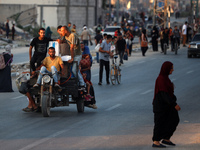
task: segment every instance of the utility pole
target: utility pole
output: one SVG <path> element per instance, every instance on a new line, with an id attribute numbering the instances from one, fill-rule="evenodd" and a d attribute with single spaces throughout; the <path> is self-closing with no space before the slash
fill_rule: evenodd
<path id="1" fill-rule="evenodd" d="M 70 6 L 70 0 L 67 1 L 66 12 L 66 24 L 70 23 L 69 22 L 69 16 L 70 10 L 69 12 Z"/>
<path id="2" fill-rule="evenodd" d="M 168 6 L 168 28 L 170 28 L 170 15 L 171 11 L 170 6 Z"/>
<path id="3" fill-rule="evenodd" d="M 156 22 L 156 14 L 157 4 L 157 0 L 154 0 L 154 4 L 153 15 L 153 26 L 155 26 Z"/>
<path id="4" fill-rule="evenodd" d="M 88 14 L 89 1 L 90 0 L 87 0 L 86 11 L 86 22 L 87 28 L 89 24 L 88 19 L 89 19 Z"/>
<path id="5" fill-rule="evenodd" d="M 117 23 L 119 23 L 119 0 L 117 0 Z"/>
<path id="6" fill-rule="evenodd" d="M 95 0 L 95 25 L 99 24 L 98 23 L 97 19 L 98 17 L 97 13 L 98 15 L 98 2 L 99 1 Z"/>
<path id="7" fill-rule="evenodd" d="M 196 19 L 198 16 L 198 0 L 191 0 L 191 2 L 193 13 L 193 23 L 195 24 L 196 23 Z"/>
<path id="8" fill-rule="evenodd" d="M 111 0 L 109 0 L 109 23 L 111 23 Z"/>
<path id="9" fill-rule="evenodd" d="M 169 0 L 165 0 L 164 3 L 164 28 L 168 27 L 167 26 L 167 8 L 168 4 L 167 1 Z"/>

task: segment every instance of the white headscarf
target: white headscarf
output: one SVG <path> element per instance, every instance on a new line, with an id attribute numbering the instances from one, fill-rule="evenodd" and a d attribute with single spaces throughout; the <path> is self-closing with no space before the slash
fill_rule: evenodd
<path id="1" fill-rule="evenodd" d="M 5 48 L 5 52 L 11 55 L 11 46 L 10 45 L 6 45 Z"/>

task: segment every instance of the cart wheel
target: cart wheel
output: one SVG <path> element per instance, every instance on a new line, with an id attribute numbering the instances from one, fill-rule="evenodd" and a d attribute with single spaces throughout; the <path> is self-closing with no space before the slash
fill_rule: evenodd
<path id="1" fill-rule="evenodd" d="M 43 117 L 49 117 L 50 115 L 50 108 L 49 101 L 50 103 L 50 98 L 49 94 L 43 94 L 42 99 L 41 97 L 42 103 L 42 108 L 41 106 Z"/>
<path id="2" fill-rule="evenodd" d="M 76 101 L 77 106 L 77 110 L 79 113 L 83 113 L 84 111 L 84 100 L 82 99 L 80 99 Z"/>

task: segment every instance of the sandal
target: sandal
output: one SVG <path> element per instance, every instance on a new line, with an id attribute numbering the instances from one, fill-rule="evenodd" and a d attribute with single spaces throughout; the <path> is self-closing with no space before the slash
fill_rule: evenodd
<path id="1" fill-rule="evenodd" d="M 35 112 L 39 112 L 39 108 L 37 107 L 38 108 L 33 108 L 31 109 Z"/>
<path id="2" fill-rule="evenodd" d="M 33 108 L 29 108 L 28 107 L 21 109 L 26 112 L 32 112 L 33 110 Z"/>

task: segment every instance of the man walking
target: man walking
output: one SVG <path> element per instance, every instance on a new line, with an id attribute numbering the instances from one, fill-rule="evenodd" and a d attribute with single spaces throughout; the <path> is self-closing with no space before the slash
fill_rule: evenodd
<path id="1" fill-rule="evenodd" d="M 6 27 L 5 25 L 6 29 L 6 38 L 8 39 L 10 29 L 9 26 L 9 20 L 7 18 Z"/>
<path id="2" fill-rule="evenodd" d="M 87 46 L 88 46 L 88 36 L 90 41 L 91 41 L 91 37 L 89 33 L 89 31 L 88 31 L 86 26 L 84 26 L 83 29 L 84 29 L 81 35 L 81 41 L 83 41 L 84 45 Z"/>
<path id="3" fill-rule="evenodd" d="M 178 28 L 177 27 L 176 25 L 174 28 L 173 35 L 174 33 L 174 43 L 176 43 L 177 41 L 179 47 L 180 45 L 180 32 Z M 173 46 L 174 48 L 174 45 Z"/>
<path id="4" fill-rule="evenodd" d="M 183 40 L 183 47 L 186 47 L 185 43 L 186 45 L 187 33 L 187 21 L 186 21 L 182 28 L 182 32 Z"/>
<path id="5" fill-rule="evenodd" d="M 15 32 L 15 24 L 13 24 L 12 29 L 12 40 L 14 40 Z"/>
<path id="6" fill-rule="evenodd" d="M 102 42 L 103 38 L 104 37 L 100 34 L 100 30 L 97 30 L 97 35 L 95 37 L 95 43 L 96 45 Z"/>
<path id="7" fill-rule="evenodd" d="M 116 45 L 120 59 L 120 65 L 123 64 L 123 58 L 125 50 L 126 49 L 127 49 L 126 41 L 124 40 L 121 33 L 118 33 L 118 39 Z"/>
<path id="8" fill-rule="evenodd" d="M 71 33 L 71 22 L 69 22 L 68 25 L 68 29 Z"/>
<path id="9" fill-rule="evenodd" d="M 106 78 L 107 84 L 110 84 L 109 79 L 109 71 L 110 69 L 109 60 L 111 52 L 110 50 L 111 46 L 112 37 L 111 35 L 107 35 L 107 40 L 103 41 L 101 45 L 99 50 L 100 54 L 100 63 L 99 78 L 99 83 L 97 84 L 102 85 L 103 69 L 104 65 L 105 66 L 106 74 Z"/>

